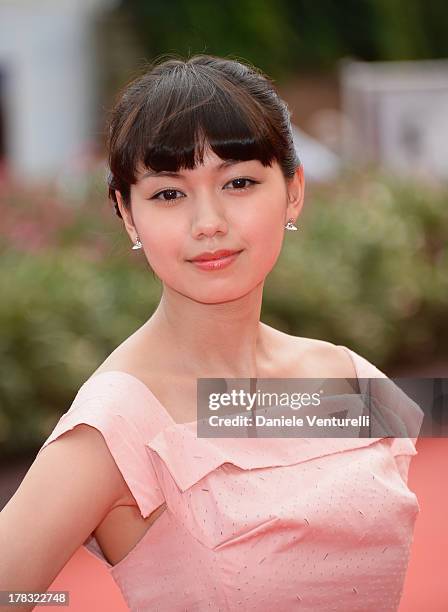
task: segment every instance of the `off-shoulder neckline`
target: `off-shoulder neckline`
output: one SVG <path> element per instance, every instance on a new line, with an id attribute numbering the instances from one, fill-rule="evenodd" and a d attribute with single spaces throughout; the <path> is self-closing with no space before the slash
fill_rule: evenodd
<path id="1" fill-rule="evenodd" d="M 160 401 L 150 388 L 138 377 L 130 373 L 123 370 L 117 370 L 106 370 L 92 376 L 86 380 L 83 386 L 97 377 L 107 374 L 119 374 L 132 379 L 138 383 L 143 388 L 147 394 L 149 394 L 161 411 L 169 420 L 174 426 L 189 427 L 196 425 L 199 421 L 197 419 L 192 421 L 180 423 L 175 420 L 166 408 Z M 348 354 L 352 362 L 355 373 L 355 376 L 358 382 L 360 378 L 359 373 L 358 366 L 354 357 L 355 353 L 350 349 L 343 345 L 335 345 L 345 350 Z"/>

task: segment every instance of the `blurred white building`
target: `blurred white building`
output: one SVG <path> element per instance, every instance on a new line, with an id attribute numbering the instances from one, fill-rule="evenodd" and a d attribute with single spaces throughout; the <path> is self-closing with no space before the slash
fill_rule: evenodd
<path id="1" fill-rule="evenodd" d="M 91 26 L 98 12 L 111 8 L 117 4 L 117 0 L 0 0 L 0 154 L 14 175 L 26 179 L 53 178 L 62 169 L 89 151 L 90 144 L 95 142 L 94 126 L 95 112 L 95 52 Z"/>
<path id="2" fill-rule="evenodd" d="M 340 74 L 343 112 L 348 120 L 344 141 L 344 157 L 357 163 L 377 163 L 392 171 L 442 179 L 448 178 L 448 60 L 427 60 L 423 61 L 383 62 L 343 62 Z"/>

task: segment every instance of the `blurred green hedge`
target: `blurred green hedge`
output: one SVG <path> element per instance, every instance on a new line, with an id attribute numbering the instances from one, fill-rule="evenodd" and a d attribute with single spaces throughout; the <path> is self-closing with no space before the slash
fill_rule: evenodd
<path id="1" fill-rule="evenodd" d="M 131 251 L 129 239 L 105 199 L 103 186 L 96 177 L 82 202 L 62 202 L 54 195 L 19 192 L 4 194 L 4 222 L 0 242 L 0 325 L 2 331 L 0 393 L 0 454 L 7 455 L 37 450 L 61 414 L 67 410 L 80 386 L 116 346 L 151 316 L 161 295 L 161 284 L 151 272 L 141 252 Z M 299 232 L 286 232 L 283 249 L 277 265 L 266 280 L 262 316 L 264 322 L 295 335 L 319 338 L 350 346 L 383 369 L 394 363 L 426 362 L 448 351 L 448 189 L 413 183 L 370 172 L 366 174 L 349 174 L 336 183 L 307 190 L 304 209 L 298 220 Z"/>
<path id="2" fill-rule="evenodd" d="M 295 75 L 298 69 L 334 69 L 341 57 L 353 57 L 367 61 L 378 60 L 410 60 L 444 58 L 448 56 L 448 38 L 445 33 L 448 16 L 448 3 L 439 1 L 411 0 L 347 0 L 336 2 L 329 0 L 314 2 L 307 0 L 265 0 L 261 3 L 253 0 L 231 0 L 219 3 L 212 3 L 201 0 L 172 0 L 165 2 L 158 0 L 123 0 L 113 12 L 122 32 L 124 23 L 129 23 L 131 32 L 126 35 L 135 44 L 136 39 L 147 58 L 168 52 L 177 52 L 184 56 L 196 53 L 210 53 L 220 55 L 234 54 L 249 59 L 264 70 L 283 80 Z M 113 54 L 115 45 L 110 45 Z"/>

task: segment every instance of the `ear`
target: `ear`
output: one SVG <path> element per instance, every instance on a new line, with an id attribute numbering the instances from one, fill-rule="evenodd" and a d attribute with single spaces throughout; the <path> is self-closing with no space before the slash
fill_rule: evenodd
<path id="1" fill-rule="evenodd" d="M 119 191 L 115 190 L 115 195 L 117 200 L 117 204 L 119 209 L 127 232 L 133 242 L 135 242 L 137 237 L 137 231 L 134 224 L 132 213 L 124 204 L 122 196 Z"/>
<path id="2" fill-rule="evenodd" d="M 287 193 L 288 199 L 285 223 L 291 218 L 295 221 L 299 215 L 303 206 L 304 200 L 305 181 L 303 169 L 303 165 L 301 163 L 297 168 L 293 177 L 287 180 Z"/>

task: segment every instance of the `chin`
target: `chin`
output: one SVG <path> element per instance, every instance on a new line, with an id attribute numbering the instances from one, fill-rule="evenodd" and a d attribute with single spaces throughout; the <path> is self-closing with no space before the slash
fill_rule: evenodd
<path id="1" fill-rule="evenodd" d="M 215 294 L 208 292 L 202 296 L 195 295 L 190 297 L 196 301 L 205 304 L 219 304 L 234 301 L 243 296 L 238 293 L 232 293 L 216 292 Z"/>
<path id="2" fill-rule="evenodd" d="M 234 286 L 226 289 L 222 287 L 220 288 L 215 288 L 207 287 L 207 283 L 204 283 L 203 290 L 192 292 L 190 287 L 185 291 L 181 291 L 184 295 L 197 302 L 205 304 L 217 304 L 229 302 L 237 300 L 247 294 L 251 290 L 249 289 L 244 290 L 238 289 Z M 234 280 L 230 279 L 230 283 L 234 285 Z"/>

